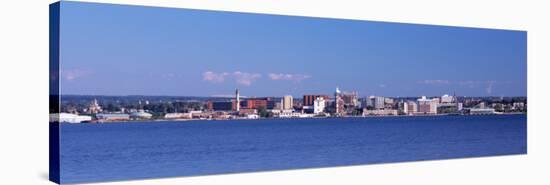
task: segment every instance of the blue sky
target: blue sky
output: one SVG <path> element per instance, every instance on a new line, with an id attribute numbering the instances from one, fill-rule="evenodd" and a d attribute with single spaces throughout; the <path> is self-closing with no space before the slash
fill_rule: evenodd
<path id="1" fill-rule="evenodd" d="M 390 96 L 410 96 L 454 94 L 465 96 L 525 96 L 527 91 L 526 32 L 377 22 L 273 15 L 235 13 L 182 9 L 67 2 L 61 2 L 61 94 L 110 95 L 166 95 L 189 96 L 220 96 L 233 94 L 235 88 L 239 88 L 244 96 L 281 96 L 289 94 L 297 97 L 306 94 L 332 94 L 336 86 L 345 91 L 357 90 L 361 96 L 373 95 Z"/>

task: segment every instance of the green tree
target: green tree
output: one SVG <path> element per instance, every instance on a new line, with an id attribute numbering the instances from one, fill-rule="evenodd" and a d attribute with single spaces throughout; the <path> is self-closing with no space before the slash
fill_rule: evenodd
<path id="1" fill-rule="evenodd" d="M 264 107 L 261 107 L 257 109 L 258 115 L 261 117 L 268 118 L 273 117 L 273 113 L 269 111 Z"/>

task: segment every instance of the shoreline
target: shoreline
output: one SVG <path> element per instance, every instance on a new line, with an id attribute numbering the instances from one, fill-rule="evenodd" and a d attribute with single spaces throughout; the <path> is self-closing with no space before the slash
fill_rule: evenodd
<path id="1" fill-rule="evenodd" d="M 302 117 L 304 118 L 299 117 L 279 118 L 265 118 L 249 119 L 245 118 L 229 119 L 183 119 L 149 119 L 135 120 L 113 121 L 104 121 L 82 122 L 78 123 L 60 122 L 57 124 L 107 124 L 130 123 L 148 123 L 153 124 L 156 122 L 180 122 L 213 121 L 225 121 L 246 120 L 250 121 L 257 120 L 277 120 L 282 119 L 280 120 L 299 119 L 329 119 L 333 118 L 338 119 L 364 118 L 381 118 L 396 117 L 400 118 L 411 117 L 433 117 L 456 116 L 494 116 L 517 115 L 527 115 L 527 112 L 518 112 L 516 113 L 509 113 L 487 114 L 429 114 L 407 115 L 380 115 L 358 116 L 352 116 L 330 117 Z"/>

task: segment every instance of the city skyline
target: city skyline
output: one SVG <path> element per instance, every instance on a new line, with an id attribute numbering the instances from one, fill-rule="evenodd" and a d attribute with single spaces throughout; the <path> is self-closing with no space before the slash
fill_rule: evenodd
<path id="1" fill-rule="evenodd" d="M 526 96 L 526 32 L 407 24 L 320 18 L 222 12 L 211 11 L 128 6 L 65 2 L 61 10 L 65 16 L 61 17 L 61 29 L 63 33 L 60 46 L 61 94 L 108 95 L 230 96 L 235 88 L 242 89 L 243 95 L 262 97 L 268 96 L 281 97 L 285 95 L 300 97 L 306 94 L 332 94 L 336 86 L 345 91 L 357 91 L 360 96 L 418 97 L 423 95 L 436 96 L 455 93 L 459 96 Z"/>

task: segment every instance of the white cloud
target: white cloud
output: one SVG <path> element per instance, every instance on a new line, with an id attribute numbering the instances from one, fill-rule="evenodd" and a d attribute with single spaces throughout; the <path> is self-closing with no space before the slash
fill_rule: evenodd
<path id="1" fill-rule="evenodd" d="M 233 73 L 233 77 L 235 78 L 237 83 L 242 85 L 249 86 L 257 79 L 261 77 L 261 75 L 257 73 L 246 73 L 238 71 L 237 71 Z"/>
<path id="2" fill-rule="evenodd" d="M 310 75 L 298 74 L 292 74 L 274 73 L 269 73 L 268 75 L 271 80 L 286 80 L 290 81 L 299 82 L 306 79 L 311 78 L 311 76 Z"/>
<path id="3" fill-rule="evenodd" d="M 420 84 L 433 85 L 447 85 L 451 83 L 449 80 L 425 80 L 421 81 L 416 82 Z"/>
<path id="4" fill-rule="evenodd" d="M 246 85 L 244 86 L 249 86 L 256 80 L 261 77 L 261 75 L 257 73 L 249 73 L 237 71 L 230 73 L 226 72 L 218 73 L 210 71 L 208 71 L 203 73 L 203 80 L 213 83 L 220 83 L 226 81 L 226 79 L 234 79 L 237 84 Z"/>
<path id="5" fill-rule="evenodd" d="M 208 71 L 203 73 L 203 80 L 214 83 L 217 83 L 224 82 L 227 75 L 228 77 L 229 73 L 223 72 L 225 73 L 217 73 L 210 71 Z"/>
<path id="6" fill-rule="evenodd" d="M 496 81 L 477 81 L 470 80 L 466 81 L 459 81 L 458 84 L 464 86 L 466 86 L 472 88 L 476 87 L 481 85 L 492 84 L 496 83 Z"/>
<path id="7" fill-rule="evenodd" d="M 62 78 L 69 81 L 73 81 L 78 79 L 79 78 L 87 76 L 91 74 L 92 73 L 88 70 L 74 69 L 69 69 L 67 70 L 61 70 L 60 74 Z"/>

